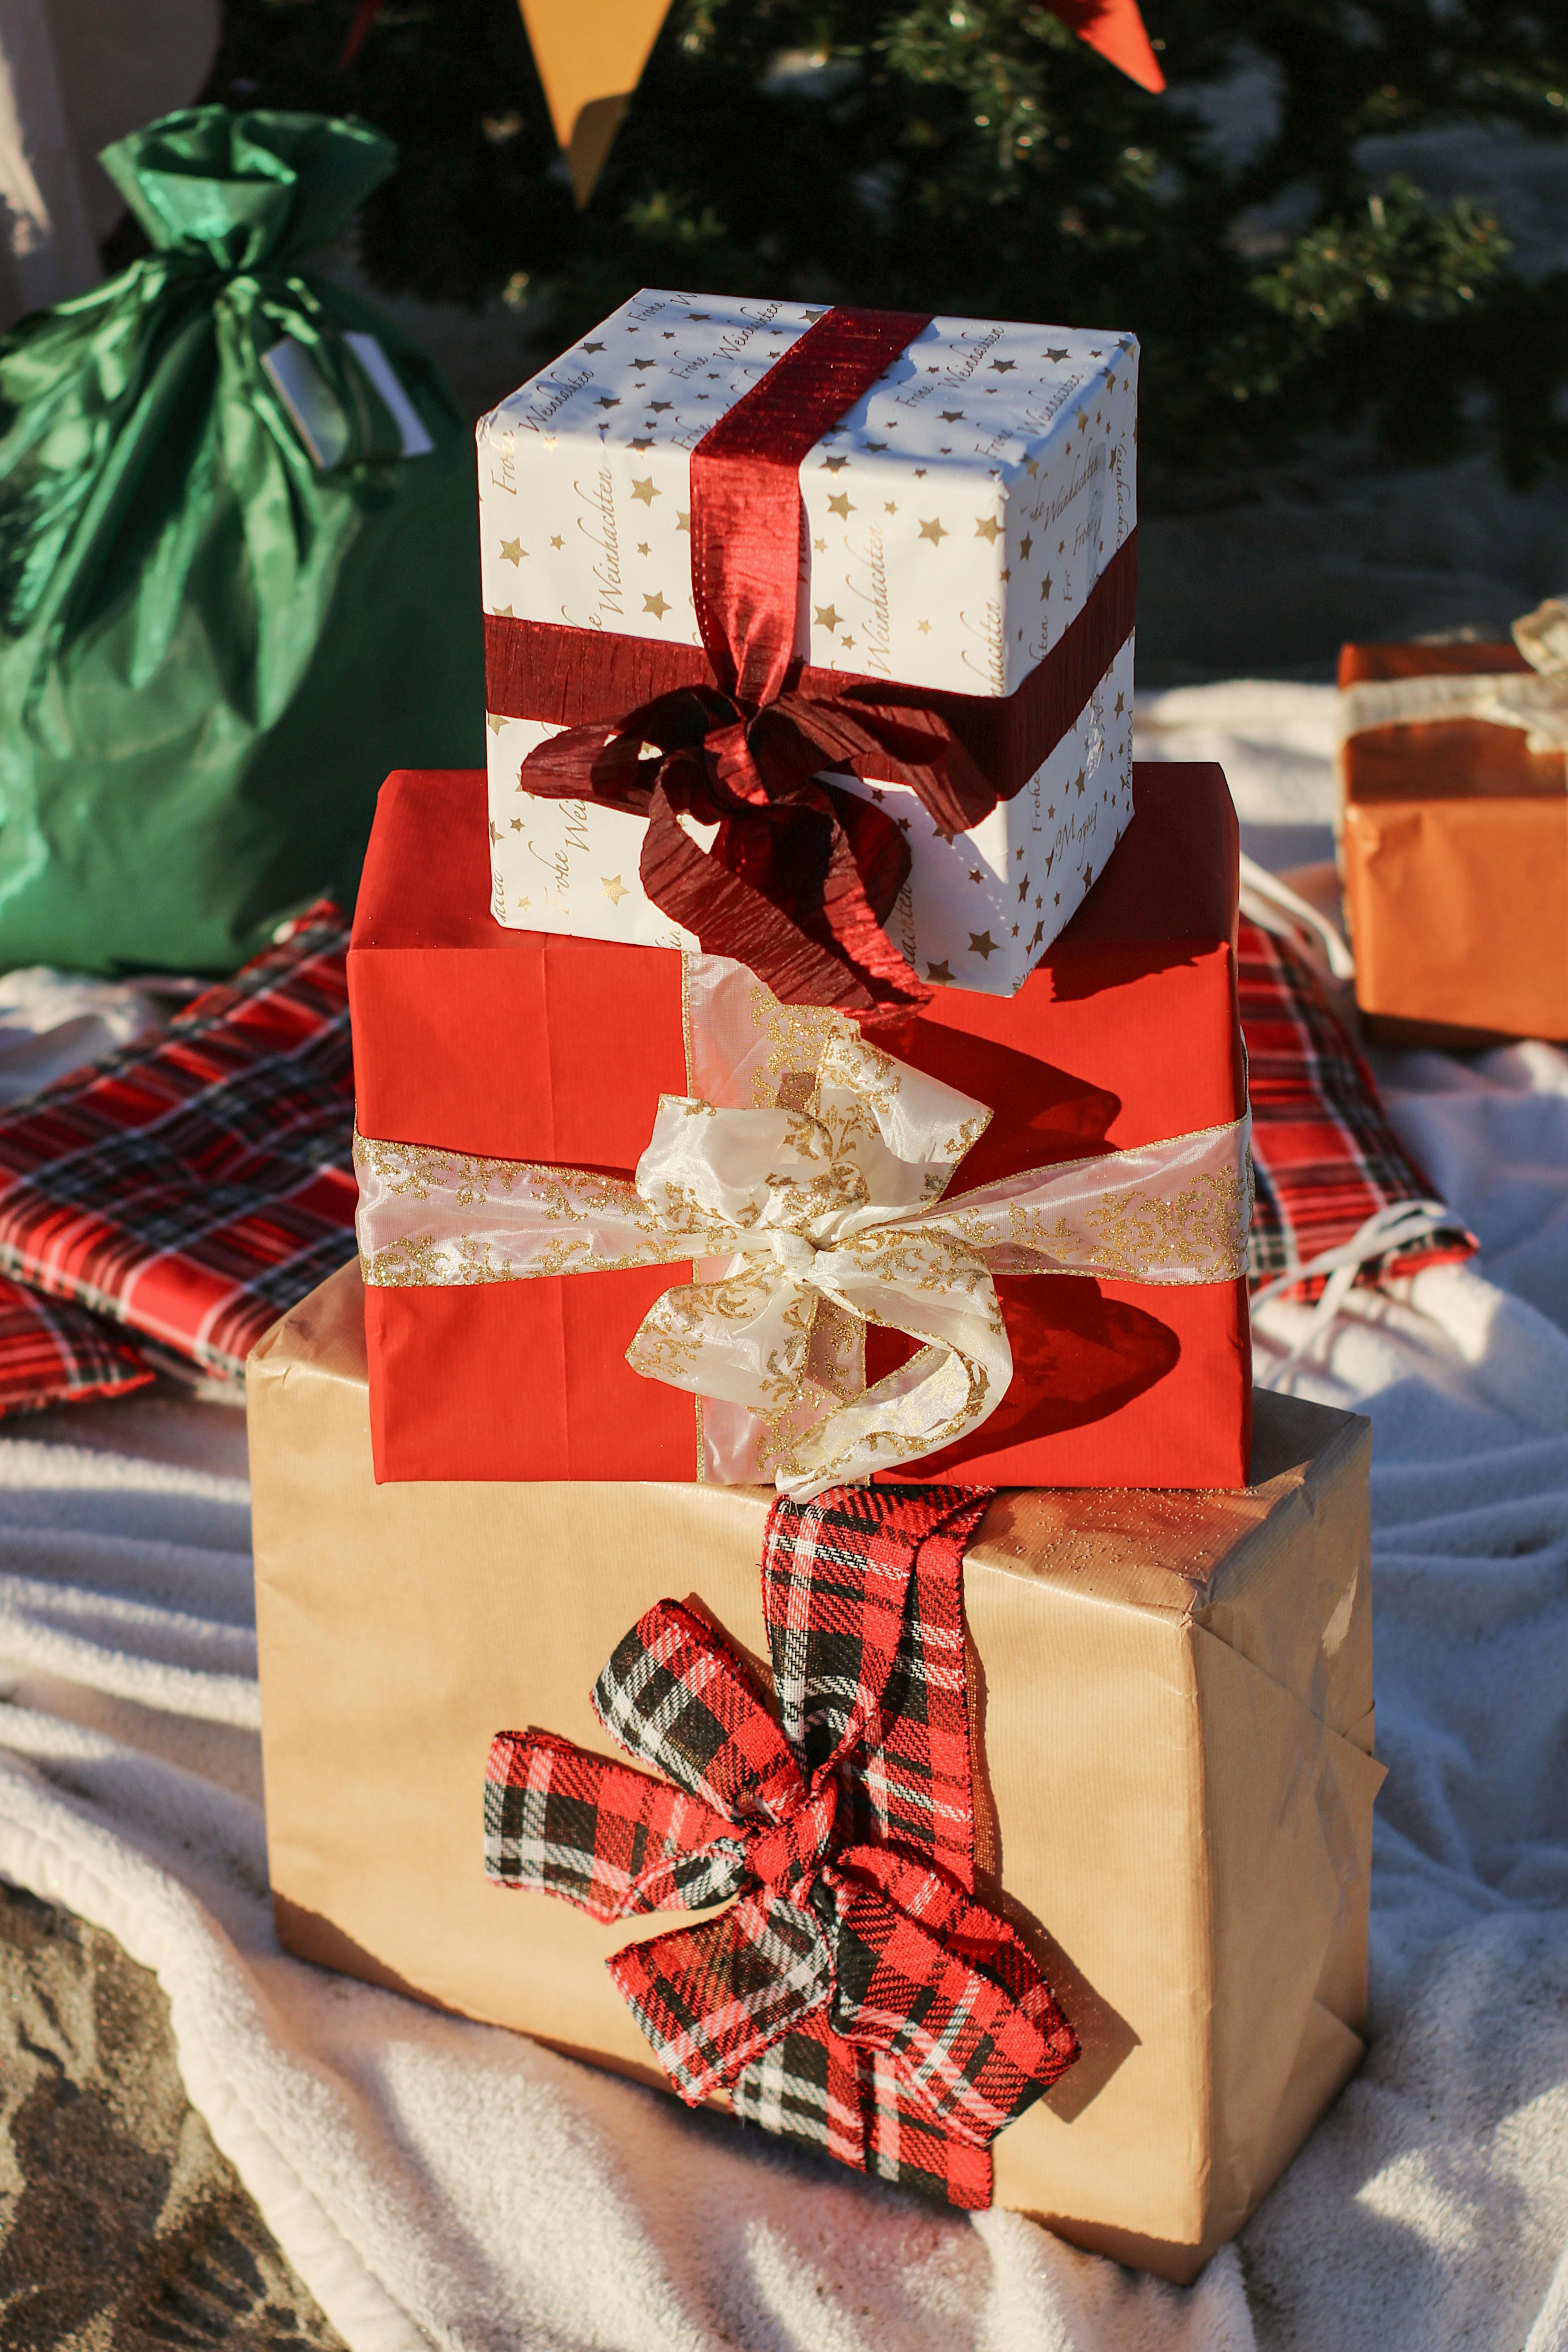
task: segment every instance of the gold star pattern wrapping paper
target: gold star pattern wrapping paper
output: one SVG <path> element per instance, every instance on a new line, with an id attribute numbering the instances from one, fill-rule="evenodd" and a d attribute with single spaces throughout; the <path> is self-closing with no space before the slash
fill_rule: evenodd
<path id="1" fill-rule="evenodd" d="M 1135 522 L 1136 343 L 1114 333 L 937 318 L 800 464 L 810 563 L 801 583 L 796 650 L 819 667 L 984 697 L 1012 694 L 1060 639 Z M 689 574 L 690 450 L 821 312 L 798 304 L 644 290 L 479 423 L 482 585 L 488 613 L 698 644 Z M 912 791 L 874 780 L 839 779 L 885 806 L 909 837 L 912 873 L 888 930 L 922 978 L 1010 996 L 1082 900 L 1130 818 L 1133 640 L 1130 635 L 1074 725 L 1024 789 L 968 834 L 944 844 Z M 542 800 L 520 788 L 521 761 L 551 729 L 489 715 L 492 913 L 503 926 L 670 947 L 695 945 L 639 889 L 640 820 L 586 803 Z"/>

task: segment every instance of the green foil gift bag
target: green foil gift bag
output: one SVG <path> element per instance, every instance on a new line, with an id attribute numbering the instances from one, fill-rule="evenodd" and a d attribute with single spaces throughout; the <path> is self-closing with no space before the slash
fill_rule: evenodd
<path id="1" fill-rule="evenodd" d="M 315 116 L 202 107 L 169 116 L 108 149 L 101 159 L 155 248 L 103 288 L 23 320 L 0 345 L 0 966 L 40 961 L 101 971 L 147 966 L 226 972 L 258 950 L 280 918 L 326 890 L 352 903 L 377 788 L 390 767 L 477 766 L 482 758 L 482 656 L 472 435 L 432 360 L 351 291 L 300 268 L 395 165 L 395 149 L 368 126 Z"/>

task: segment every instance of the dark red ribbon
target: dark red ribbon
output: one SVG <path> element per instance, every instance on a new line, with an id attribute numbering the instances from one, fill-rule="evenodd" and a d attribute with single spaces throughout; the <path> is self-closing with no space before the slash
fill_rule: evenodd
<path id="1" fill-rule="evenodd" d="M 944 838 L 972 827 L 1025 785 L 1073 723 L 1133 625 L 1136 578 L 1133 540 L 1118 551 L 1075 622 L 1023 687 L 1008 698 L 947 694 L 805 666 L 793 654 L 805 520 L 797 472 L 802 458 L 930 322 L 929 316 L 837 310 L 827 310 L 705 436 L 691 455 L 692 582 L 701 649 L 493 615 L 486 616 L 487 707 L 562 728 L 521 762 L 523 787 L 543 796 L 588 799 L 647 818 L 639 873 L 646 896 L 713 952 L 749 963 L 784 1002 L 825 1004 L 862 1016 L 907 1015 L 931 994 L 882 929 L 910 871 L 901 829 L 876 805 L 819 778 L 825 767 L 911 787 Z M 706 853 L 686 832 L 681 817 L 719 829 Z"/>

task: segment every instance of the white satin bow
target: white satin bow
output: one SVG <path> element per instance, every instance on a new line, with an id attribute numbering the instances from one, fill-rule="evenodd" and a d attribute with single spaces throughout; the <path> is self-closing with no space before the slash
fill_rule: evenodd
<path id="1" fill-rule="evenodd" d="M 721 1275 L 668 1290 L 647 1314 L 627 1354 L 635 1370 L 741 1408 L 773 1425 L 788 1454 L 776 1471 L 781 1490 L 799 1499 L 957 1439 L 994 1412 L 1011 1381 L 1012 1354 L 989 1268 L 973 1239 L 932 1213 L 955 1166 L 989 1122 L 990 1112 L 948 1087 L 906 1067 L 851 1033 L 826 1044 L 809 1109 L 722 1109 L 692 1098 L 662 1097 L 652 1138 L 637 1171 L 636 1188 L 668 1233 L 700 1229 L 712 1254 L 731 1253 Z M 926 1343 L 906 1366 L 867 1389 L 858 1377 L 858 1325 L 886 1323 Z"/>

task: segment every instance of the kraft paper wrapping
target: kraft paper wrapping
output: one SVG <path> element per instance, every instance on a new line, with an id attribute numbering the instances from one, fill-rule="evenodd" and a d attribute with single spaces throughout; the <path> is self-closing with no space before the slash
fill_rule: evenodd
<path id="1" fill-rule="evenodd" d="M 998 1496 L 965 1563 L 982 1885 L 1033 1941 L 1085 2044 L 1081 2063 L 994 2143 L 996 2199 L 1081 2242 L 1183 2282 L 1242 2223 L 1362 2057 L 1372 1804 L 1384 1773 L 1373 1759 L 1366 1422 L 1260 1391 L 1250 1488 L 1226 1494 L 1013 1489 Z M 769 1490 L 674 1486 L 374 1484 L 359 1273 L 348 1266 L 276 1327 L 251 1357 L 248 1381 L 268 1842 L 279 1933 L 300 1954 L 463 2013 L 536 2034 L 563 2050 L 663 2087 L 664 2079 L 601 1962 L 655 1923 L 605 1929 L 563 1903 L 491 1887 L 481 1862 L 481 1781 L 491 1733 L 532 1723 L 613 1754 L 587 1694 L 613 1644 L 655 1599 L 695 1595 L 759 1668 L 765 1656 L 758 1564 Z"/>

